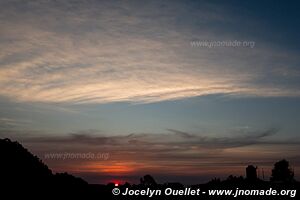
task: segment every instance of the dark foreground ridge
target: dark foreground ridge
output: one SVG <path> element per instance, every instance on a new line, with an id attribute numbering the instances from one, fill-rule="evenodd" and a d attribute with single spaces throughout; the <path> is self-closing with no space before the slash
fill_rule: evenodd
<path id="1" fill-rule="evenodd" d="M 241 177 L 229 176 L 226 180 L 214 179 L 206 184 L 202 184 L 186 187 L 180 183 L 172 183 L 158 184 L 151 175 L 145 175 L 137 186 L 126 183 L 117 187 L 112 183 L 105 185 L 91 185 L 82 179 L 73 176 L 67 173 L 59 173 L 53 174 L 51 170 L 37 157 L 33 155 L 18 142 L 13 142 L 8 139 L 0 139 L 0 199 L 23 199 L 27 198 L 36 199 L 61 199 L 65 198 L 70 199 L 74 198 L 89 199 L 174 199 L 236 199 L 248 199 L 259 200 L 278 199 L 282 200 L 289 199 L 299 199 L 299 183 L 294 178 L 294 172 L 290 170 L 288 161 L 284 160 L 275 163 L 270 181 L 265 181 L 258 179 L 256 172 L 256 167 L 251 165 L 246 168 L 247 178 Z M 270 189 L 280 191 L 284 190 L 289 191 L 286 195 L 276 194 L 278 195 L 263 195 L 259 196 L 247 195 L 239 195 L 235 197 L 235 191 L 240 190 L 245 190 L 270 191 Z M 233 190 L 232 194 L 209 195 L 209 191 L 215 190 Z M 137 195 L 123 195 L 121 194 L 130 191 L 138 191 Z M 201 195 L 190 195 L 192 190 L 196 191 L 200 191 Z M 161 191 L 161 195 L 157 195 L 150 196 L 152 191 L 156 191 L 157 194 Z M 171 192 L 178 195 L 165 195 L 165 191 Z M 2 198 L 7 196 L 8 194 L 10 198 Z M 116 192 L 114 196 L 112 191 Z M 145 195 L 141 195 L 144 191 Z"/>

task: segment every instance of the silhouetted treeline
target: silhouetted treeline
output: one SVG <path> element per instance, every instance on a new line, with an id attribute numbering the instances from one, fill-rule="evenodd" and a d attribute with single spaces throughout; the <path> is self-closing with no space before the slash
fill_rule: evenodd
<path id="1" fill-rule="evenodd" d="M 112 196 L 112 189 L 116 187 L 113 182 L 106 185 L 89 184 L 81 178 L 78 178 L 66 173 L 59 173 L 53 174 L 51 170 L 37 157 L 33 155 L 18 142 L 13 142 L 8 139 L 0 139 L 0 199 L 18 199 L 22 198 L 41 199 L 46 199 L 50 198 L 55 199 L 73 199 L 71 198 L 93 199 L 150 199 L 142 196 L 136 197 L 132 196 L 128 197 L 116 196 Z M 190 186 L 192 188 L 201 188 L 201 190 L 216 189 L 233 189 L 238 188 L 243 189 L 268 189 L 271 187 L 274 189 L 286 189 L 290 190 L 295 189 L 299 189 L 299 183 L 294 178 L 294 174 L 289 165 L 289 161 L 282 160 L 274 164 L 270 181 L 261 180 L 257 177 L 256 170 L 258 168 L 251 165 L 246 168 L 246 177 L 237 177 L 230 175 L 226 180 L 222 180 L 215 178 L 206 184 L 202 184 Z M 184 189 L 184 185 L 180 183 L 172 183 L 158 184 L 151 175 L 146 175 L 140 179 L 140 184 L 132 184 L 126 183 L 117 187 L 122 191 L 126 188 L 135 189 L 144 189 L 148 188 L 165 190 L 165 188 Z M 217 197 L 206 196 L 198 197 L 193 196 L 183 197 L 162 196 L 158 197 L 151 197 L 151 199 L 214 199 L 279 199 L 297 199 L 299 195 L 293 198 L 284 197 L 280 196 L 275 198 L 274 196 L 261 198 L 255 197 L 240 197 L 238 198 L 217 196 Z M 7 195 L 9 195 L 9 198 L 1 198 Z"/>

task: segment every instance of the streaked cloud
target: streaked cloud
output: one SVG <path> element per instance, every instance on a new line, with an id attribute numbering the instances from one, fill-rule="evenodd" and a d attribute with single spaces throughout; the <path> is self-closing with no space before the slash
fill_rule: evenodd
<path id="1" fill-rule="evenodd" d="M 31 121 L 29 120 L 19 119 L 15 119 L 2 117 L 1 119 L 0 117 L 0 130 L 6 130 L 4 131 L 11 130 L 15 130 L 17 128 L 22 128 L 26 127 L 31 124 Z"/>
<path id="2" fill-rule="evenodd" d="M 51 144 L 62 143 L 88 145 L 100 145 L 119 146 L 123 148 L 122 146 L 135 145 L 128 148 L 137 148 L 141 151 L 153 150 L 151 147 L 167 147 L 159 150 L 160 152 L 164 149 L 170 151 L 175 150 L 170 147 L 174 147 L 176 151 L 183 151 L 189 149 L 203 148 L 206 149 L 228 149 L 254 145 L 288 145 L 286 144 L 294 145 L 292 144 L 299 145 L 300 141 L 293 139 L 275 139 L 269 138 L 278 132 L 278 129 L 273 129 L 257 132 L 249 132 L 241 134 L 237 136 L 219 137 L 214 137 L 198 134 L 192 134 L 172 129 L 168 129 L 169 133 L 161 133 L 159 134 L 147 133 L 124 135 L 124 134 L 112 136 L 102 134 L 95 130 L 89 130 L 71 133 L 69 136 L 40 136 L 34 135 L 22 138 L 23 141 L 28 143 L 46 143 Z M 139 147 L 145 146 L 146 148 L 139 149 Z M 18 132 L 14 135 L 17 136 Z"/>
<path id="3" fill-rule="evenodd" d="M 210 176 L 222 175 L 232 173 L 233 168 L 237 173 L 242 173 L 244 167 L 248 164 L 255 164 L 270 168 L 275 161 L 280 159 L 283 154 L 297 167 L 299 163 L 298 150 L 300 143 L 299 138 L 275 138 L 279 129 L 270 129 L 262 131 L 256 131 L 244 132 L 237 135 L 233 135 L 214 137 L 209 135 L 197 134 L 193 134 L 179 130 L 169 129 L 167 132 L 159 134 L 147 133 L 139 133 L 127 135 L 122 134 L 118 135 L 111 135 L 101 134 L 96 130 L 89 130 L 74 132 L 64 136 L 58 136 L 35 134 L 26 134 L 20 135 L 22 132 L 8 133 L 11 138 L 15 138 L 40 157 L 55 171 L 66 171 L 78 174 L 94 174 L 94 177 L 100 176 L 134 176 L 145 173 L 150 172 L 154 174 L 163 174 L 167 176 L 172 174 L 190 176 Z M 95 154 L 102 153 L 109 153 L 109 160 L 97 159 L 46 159 L 45 154 L 66 153 L 84 153 L 91 152 Z M 5 137 L 4 132 L 1 132 L 1 137 Z M 224 171 L 224 167 L 229 171 Z"/>
<path id="4" fill-rule="evenodd" d="M 190 41 L 203 39 L 208 40 L 241 39 L 234 35 L 230 35 L 230 30 L 225 30 L 226 34 L 217 33 L 213 28 L 208 27 L 206 23 L 238 23 L 230 14 L 220 8 L 218 13 L 211 14 L 209 4 L 203 3 L 202 11 L 188 12 L 193 8 L 182 2 L 175 2 L 171 5 L 162 3 L 157 1 L 149 2 L 147 6 L 143 6 L 137 1 L 100 2 L 94 1 L 65 1 L 60 3 L 53 1 L 1 1 L 0 30 L 1 41 L 0 62 L 0 95 L 7 97 L 15 101 L 57 103 L 97 103 L 126 102 L 145 103 L 179 99 L 211 94 L 222 94 L 236 96 L 299 96 L 300 91 L 293 83 L 289 82 L 291 71 L 294 79 L 299 79 L 294 75 L 300 72 L 293 67 L 299 63 L 298 56 L 295 52 L 284 52 L 280 50 L 275 50 L 262 42 L 256 41 L 257 45 L 254 49 L 240 48 L 194 48 L 190 46 Z M 276 81 L 267 81 L 276 77 Z M 200 22 L 200 27 L 194 28 Z M 191 20 L 190 15 L 196 20 Z"/>

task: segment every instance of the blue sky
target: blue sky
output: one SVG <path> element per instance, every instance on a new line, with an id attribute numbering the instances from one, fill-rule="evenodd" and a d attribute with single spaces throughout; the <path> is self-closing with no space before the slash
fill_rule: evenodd
<path id="1" fill-rule="evenodd" d="M 253 1 L 249 2 L 231 1 L 118 1 L 73 1 L 44 1 L 2 0 L 0 6 L 0 135 L 21 141 L 42 158 L 46 152 L 64 152 L 107 151 L 116 156 L 104 163 L 90 163 L 70 161 L 66 164 L 51 160 L 44 161 L 56 171 L 65 170 L 87 176 L 92 181 L 99 180 L 103 177 L 135 177 L 149 171 L 161 178 L 181 174 L 187 181 L 196 174 L 202 181 L 214 174 L 224 176 L 228 173 L 219 168 L 209 173 L 210 167 L 222 163 L 241 174 L 244 166 L 253 162 L 270 169 L 271 163 L 286 156 L 298 171 L 300 164 L 300 159 L 296 152 L 299 147 L 300 89 L 299 31 L 300 27 L 299 3 L 293 1 L 286 3 L 282 1 Z M 192 42 L 219 42 L 224 41 L 251 42 L 255 46 L 216 46 L 210 48 L 206 46 L 193 46 Z M 114 166 L 132 166 L 136 162 L 141 163 L 135 170 L 116 173 L 105 170 Z M 165 151 L 166 163 L 154 152 Z M 192 174 L 185 174 L 181 163 L 187 164 Z M 87 137 L 82 144 L 75 136 Z M 208 160 L 202 153 L 215 154 Z M 219 152 L 212 151 L 213 140 Z M 175 165 L 173 173 L 165 169 Z M 137 155 L 141 149 L 148 150 L 142 155 Z M 252 161 L 242 159 L 248 154 Z M 58 141 L 68 141 L 72 147 Z M 128 152 L 136 152 L 134 156 L 128 156 Z M 131 143 L 139 144 L 133 150 Z M 78 171 L 69 166 L 78 165 Z M 89 167 L 98 166 L 96 172 Z M 94 140 L 101 142 L 95 144 L 90 142 Z M 105 139 L 112 142 L 100 143 Z M 241 142 L 248 139 L 250 143 Z M 155 145 L 158 140 L 163 143 Z M 202 168 L 198 165 L 206 163 Z"/>

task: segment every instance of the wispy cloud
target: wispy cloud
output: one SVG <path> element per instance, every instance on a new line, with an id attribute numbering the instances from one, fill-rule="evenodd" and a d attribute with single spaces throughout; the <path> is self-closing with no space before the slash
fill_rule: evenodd
<path id="1" fill-rule="evenodd" d="M 192 134 L 172 129 L 167 129 L 170 133 L 162 133 L 158 134 L 148 133 L 133 134 L 127 135 L 118 135 L 112 136 L 104 135 L 95 130 L 82 131 L 69 134 L 69 136 L 42 136 L 24 137 L 22 141 L 32 143 L 44 143 L 48 144 L 53 143 L 65 143 L 72 144 L 70 143 L 85 145 L 100 145 L 119 146 L 121 147 L 133 144 L 134 148 L 138 148 L 137 152 L 142 150 L 143 151 L 141 147 L 146 147 L 145 150 L 149 149 L 153 150 L 155 146 L 171 151 L 175 150 L 171 147 L 174 147 L 176 151 L 184 151 L 188 149 L 225 149 L 243 147 L 253 145 L 266 145 L 264 144 L 277 145 L 300 144 L 300 141 L 293 139 L 280 140 L 269 138 L 278 132 L 278 129 L 270 129 L 265 131 L 255 132 L 249 132 L 230 137 L 214 137 L 198 134 Z"/>
<path id="2" fill-rule="evenodd" d="M 29 120 L 19 119 L 15 119 L 2 117 L 1 119 L 0 117 L 0 130 L 15 130 L 17 128 L 23 128 L 31 124 L 31 121 Z"/>
<path id="3" fill-rule="evenodd" d="M 297 167 L 299 162 L 298 154 L 298 150 L 300 143 L 299 138 L 281 138 L 273 137 L 279 131 L 276 129 L 271 129 L 263 131 L 244 132 L 236 136 L 231 136 L 213 137 L 208 135 L 194 134 L 178 130 L 170 129 L 167 132 L 159 134 L 147 133 L 139 133 L 127 135 L 117 135 L 111 136 L 103 134 L 96 130 L 89 130 L 74 132 L 64 136 L 58 136 L 35 134 L 27 134 L 20 135 L 20 132 L 8 133 L 10 137 L 15 138 L 43 159 L 45 154 L 54 153 L 82 153 L 86 152 L 99 153 L 109 153 L 109 160 L 87 160 L 73 159 L 69 160 L 47 159 L 43 160 L 56 171 L 67 171 L 81 174 L 91 173 L 96 176 L 103 175 L 130 175 L 135 176 L 138 174 L 149 173 L 171 175 L 171 174 L 182 175 L 194 175 L 201 176 L 205 171 L 207 177 L 211 172 L 214 175 L 232 173 L 230 170 L 236 169 L 240 172 L 248 164 L 256 163 L 262 166 L 266 166 L 270 167 L 272 163 L 283 157 L 279 156 L 286 155 Z M 1 137 L 5 136 L 4 132 L 1 132 Z M 229 171 L 225 173 L 225 168 Z"/>
<path id="4" fill-rule="evenodd" d="M 289 80 L 289 73 L 275 75 L 268 72 L 271 67 L 279 67 L 285 64 L 284 72 L 291 71 L 298 62 L 297 55 L 274 50 L 264 44 L 253 49 L 216 48 L 212 49 L 191 48 L 190 41 L 195 39 L 220 40 L 236 36 L 228 36 L 230 31 L 222 35 L 209 28 L 205 23 L 238 23 L 230 15 L 220 8 L 218 13 L 211 14 L 209 5 L 203 4 L 203 9 L 194 13 L 190 12 L 191 7 L 182 2 L 175 2 L 171 5 L 153 1 L 146 7 L 137 2 L 120 1 L 117 5 L 110 1 L 105 2 L 89 1 L 80 2 L 74 1 L 65 1 L 60 3 L 53 1 L 2 1 L 0 20 L 1 29 L 0 76 L 0 95 L 11 98 L 12 100 L 30 102 L 81 103 L 135 102 L 144 103 L 178 99 L 211 94 L 222 94 L 238 96 L 299 96 L 299 89 L 292 84 L 284 84 L 280 81 L 267 81 L 275 77 L 279 80 Z M 198 22 L 204 23 L 202 28 L 194 28 Z M 199 21 L 189 20 L 191 15 Z"/>

